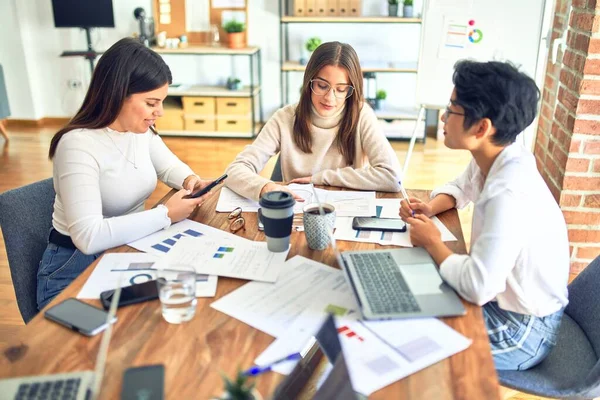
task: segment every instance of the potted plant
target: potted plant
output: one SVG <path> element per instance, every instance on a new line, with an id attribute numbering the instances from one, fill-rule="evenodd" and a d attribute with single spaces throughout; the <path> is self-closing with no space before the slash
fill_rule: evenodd
<path id="1" fill-rule="evenodd" d="M 242 86 L 241 84 L 241 80 L 237 78 L 231 78 L 231 77 L 227 79 L 226 87 L 230 90 L 240 90 Z"/>
<path id="2" fill-rule="evenodd" d="M 258 391 L 256 391 L 254 382 L 248 382 L 249 378 L 248 376 L 244 374 L 238 369 L 236 377 L 233 381 L 223 374 L 221 374 L 225 385 L 225 390 L 221 397 L 214 400 L 262 400 L 262 397 Z"/>
<path id="3" fill-rule="evenodd" d="M 398 0 L 388 0 L 388 12 L 390 17 L 396 17 L 398 13 Z"/>
<path id="4" fill-rule="evenodd" d="M 387 94 L 385 90 L 379 90 L 376 92 L 376 96 L 374 106 L 375 109 L 378 110 L 382 109 L 384 105 L 385 99 L 387 98 Z"/>
<path id="5" fill-rule="evenodd" d="M 305 46 L 304 47 L 308 53 L 306 56 L 301 57 L 300 62 L 301 65 L 306 65 L 306 64 L 312 55 L 312 51 L 313 52 L 321 45 L 322 41 L 319 37 L 312 37 L 305 42 Z"/>
<path id="6" fill-rule="evenodd" d="M 234 49 L 239 49 L 245 47 L 244 40 L 244 33 L 245 27 L 244 23 L 238 21 L 234 19 L 229 21 L 224 24 L 223 28 L 227 33 L 228 47 Z"/>
<path id="7" fill-rule="evenodd" d="M 413 16 L 413 0 L 404 0 L 403 5 L 403 17 L 408 18 L 412 18 Z"/>

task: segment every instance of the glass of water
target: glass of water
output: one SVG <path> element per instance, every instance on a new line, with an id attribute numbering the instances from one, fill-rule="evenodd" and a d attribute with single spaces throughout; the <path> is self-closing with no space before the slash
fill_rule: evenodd
<path id="1" fill-rule="evenodd" d="M 196 284 L 196 274 L 194 268 L 188 265 L 174 264 L 169 264 L 164 269 L 157 271 L 157 282 L 163 318 L 168 322 L 174 324 L 178 324 L 189 321 L 194 317 L 197 303 L 195 294 Z"/>

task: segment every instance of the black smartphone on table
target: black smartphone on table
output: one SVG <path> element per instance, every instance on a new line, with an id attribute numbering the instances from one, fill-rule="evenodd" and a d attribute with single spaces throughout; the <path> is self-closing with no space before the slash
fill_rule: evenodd
<path id="1" fill-rule="evenodd" d="M 118 307 L 139 303 L 156 299 L 159 297 L 157 284 L 156 280 L 152 280 L 143 283 L 137 284 L 122 288 L 119 300 Z M 109 309 L 115 290 L 110 290 L 100 293 L 100 300 L 105 310 Z"/>
<path id="2" fill-rule="evenodd" d="M 148 400 L 164 400 L 164 365 L 147 365 L 149 366 L 133 367 L 126 370 L 123 377 L 123 384 L 121 392 L 121 400 L 137 400 L 141 399 Z"/>
<path id="3" fill-rule="evenodd" d="M 352 228 L 356 230 L 367 230 L 384 231 L 401 232 L 405 232 L 407 228 L 405 222 L 400 219 L 394 219 L 371 217 L 354 217 L 352 225 Z"/>
<path id="4" fill-rule="evenodd" d="M 229 175 L 225 174 L 215 180 L 208 185 L 201 189 L 189 195 L 184 197 L 185 198 L 197 198 L 207 193 L 215 187 L 223 182 L 228 176 Z"/>
<path id="5" fill-rule="evenodd" d="M 108 325 L 107 321 L 108 313 L 103 310 L 90 305 L 74 298 L 69 298 L 45 311 L 44 316 L 48 319 L 58 323 L 68 328 L 88 336 L 92 336 L 104 330 Z M 114 323 L 116 320 L 116 315 L 111 322 Z"/>

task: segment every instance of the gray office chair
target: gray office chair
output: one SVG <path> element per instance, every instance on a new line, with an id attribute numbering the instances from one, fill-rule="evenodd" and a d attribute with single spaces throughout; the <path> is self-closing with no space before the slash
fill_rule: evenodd
<path id="1" fill-rule="evenodd" d="M 283 178 L 281 168 L 280 156 L 279 154 L 271 176 L 270 179 L 274 182 L 283 182 Z"/>
<path id="2" fill-rule="evenodd" d="M 600 255 L 569 285 L 569 303 L 565 310 L 561 324 L 556 346 L 545 360 L 533 368 L 525 371 L 498 371 L 501 384 L 507 387 L 541 396 L 571 399 L 592 399 L 600 395 Z"/>
<path id="3" fill-rule="evenodd" d="M 36 297 L 38 266 L 48 242 L 48 236 L 52 223 L 52 215 L 55 196 L 52 178 L 41 181 L 0 194 L 0 225 L 4 239 L 10 271 L 19 309 L 25 323 L 29 322 L 38 312 Z"/>
<path id="4" fill-rule="evenodd" d="M 7 118 L 11 115 L 10 113 L 10 109 L 8 101 L 8 97 L 2 65 L 0 63 L 0 133 L 5 139 L 7 143 L 9 139 L 3 120 Z"/>

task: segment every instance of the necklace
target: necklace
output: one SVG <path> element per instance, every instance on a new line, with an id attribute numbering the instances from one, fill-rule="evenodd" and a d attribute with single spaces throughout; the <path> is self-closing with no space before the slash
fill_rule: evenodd
<path id="1" fill-rule="evenodd" d="M 119 152 L 125 159 L 128 162 L 136 169 L 138 169 L 136 162 L 136 151 L 135 140 L 135 136 L 133 136 L 134 144 L 134 160 L 133 162 L 127 158 L 127 157 L 116 144 L 112 138 L 108 133 L 106 129 L 105 128 L 104 132 L 106 135 L 108 137 Z"/>

